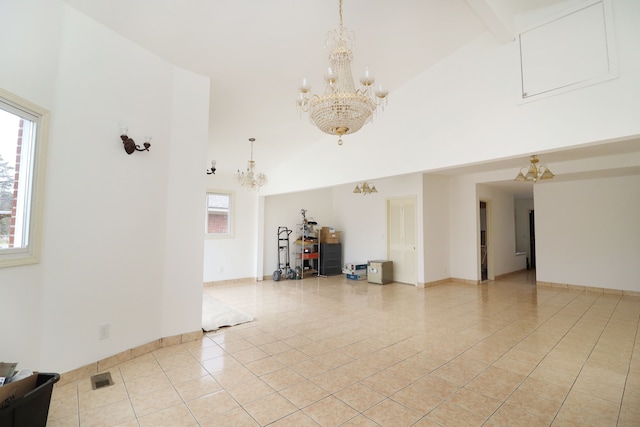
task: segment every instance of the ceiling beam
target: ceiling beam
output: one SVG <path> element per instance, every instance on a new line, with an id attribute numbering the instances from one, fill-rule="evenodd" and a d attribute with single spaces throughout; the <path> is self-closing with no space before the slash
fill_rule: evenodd
<path id="1" fill-rule="evenodd" d="M 514 40 L 515 33 L 514 18 L 513 13 L 502 0 L 465 0 L 467 3 L 498 41 L 502 43 L 508 43 Z"/>

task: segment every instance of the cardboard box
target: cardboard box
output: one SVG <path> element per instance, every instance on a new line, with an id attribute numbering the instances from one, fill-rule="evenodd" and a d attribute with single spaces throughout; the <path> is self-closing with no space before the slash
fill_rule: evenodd
<path id="1" fill-rule="evenodd" d="M 321 243 L 333 244 L 340 243 L 339 233 L 338 231 L 334 237 L 328 237 L 323 241 Z"/>
<path id="2" fill-rule="evenodd" d="M 340 232 L 333 229 L 333 227 L 322 227 L 321 231 L 320 232 L 320 243 L 339 243 L 340 241 Z"/>
<path id="3" fill-rule="evenodd" d="M 4 408 L 11 405 L 13 402 L 22 397 L 27 393 L 35 389 L 38 376 L 37 372 L 18 381 L 6 384 L 0 387 L 0 408 Z"/>

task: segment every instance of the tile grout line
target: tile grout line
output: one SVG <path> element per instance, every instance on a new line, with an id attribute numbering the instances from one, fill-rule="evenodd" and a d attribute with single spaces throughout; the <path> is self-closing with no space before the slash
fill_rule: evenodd
<path id="1" fill-rule="evenodd" d="M 252 326 L 231 331 L 233 340 L 245 340 L 250 344 L 250 348 L 263 351 L 266 356 L 244 363 L 238 359 L 238 351 L 230 352 L 212 337 L 205 335 L 200 339 L 210 339 L 213 346 L 220 348 L 225 357 L 238 363 L 238 366 L 248 370 L 253 376 L 273 389 L 268 395 L 276 394 L 296 408 L 289 414 L 283 415 L 265 425 L 281 421 L 294 414 L 305 416 L 319 423 L 316 419 L 306 414 L 305 409 L 329 397 L 336 399 L 355 411 L 355 415 L 345 422 L 352 421 L 361 416 L 374 423 L 381 423 L 380 419 L 367 417 L 364 413 L 385 401 L 392 402 L 414 412 L 420 413 L 420 418 L 412 424 L 429 419 L 428 414 L 440 407 L 444 402 L 459 405 L 451 400 L 453 395 L 466 388 L 468 384 L 493 367 L 521 375 L 516 372 L 496 365 L 505 355 L 530 338 L 540 340 L 539 347 L 526 346 L 538 360 L 531 359 L 535 364 L 522 365 L 522 371 L 534 366 L 505 398 L 501 398 L 498 406 L 481 424 L 487 424 L 491 419 L 523 385 L 546 360 L 552 361 L 551 368 L 564 372 L 563 363 L 564 355 L 578 355 L 582 360 L 579 371 L 575 375 L 549 425 L 554 423 L 566 403 L 580 376 L 585 370 L 590 359 L 597 351 L 599 343 L 608 343 L 623 339 L 625 347 L 631 344 L 631 355 L 628 359 L 625 381 L 622 387 L 622 396 L 618 409 L 617 422 L 621 422 L 624 395 L 632 380 L 632 371 L 635 349 L 640 341 L 640 317 L 636 316 L 635 323 L 635 336 L 630 336 L 631 327 L 614 324 L 614 321 L 628 312 L 619 312 L 627 300 L 622 296 L 618 296 L 615 304 L 609 295 L 592 296 L 585 291 L 576 293 L 572 290 L 549 293 L 544 292 L 544 304 L 538 304 L 534 301 L 521 303 L 517 300 L 525 295 L 516 290 L 504 292 L 504 288 L 497 288 L 499 298 L 489 302 L 479 302 L 492 314 L 485 318 L 481 316 L 472 323 L 467 319 L 455 323 L 455 335 L 442 333 L 429 335 L 424 327 L 412 331 L 410 335 L 401 334 L 399 341 L 393 339 L 393 326 L 386 327 L 379 331 L 385 346 L 366 348 L 366 341 L 377 336 L 367 324 L 367 316 L 374 315 L 378 321 L 390 321 L 393 317 L 400 316 L 397 327 L 406 327 L 415 321 L 428 322 L 450 312 L 446 319 L 453 320 L 457 315 L 464 316 L 465 306 L 470 307 L 481 298 L 453 289 L 433 294 L 439 301 L 459 302 L 451 313 L 448 309 L 438 309 L 437 305 L 424 299 L 416 306 L 407 292 L 399 295 L 391 306 L 382 309 L 381 301 L 358 302 L 359 305 L 353 308 L 358 314 L 351 312 L 346 306 L 324 310 L 327 305 L 338 299 L 347 305 L 356 300 L 347 292 L 340 290 L 339 285 L 321 294 L 316 294 L 312 288 L 311 295 L 306 295 L 307 289 L 302 290 L 307 304 L 311 299 L 315 305 L 310 315 L 308 309 L 297 304 L 301 293 L 292 294 L 284 299 L 267 295 L 267 300 L 259 301 L 260 296 L 250 295 L 249 300 L 257 299 L 254 304 L 257 313 L 256 320 L 261 320 Z M 279 390 L 270 386 L 263 378 L 268 373 L 258 374 L 263 369 L 256 365 L 258 372 L 248 367 L 251 362 L 269 358 L 277 360 L 277 354 L 260 348 L 273 342 L 281 342 L 286 343 L 286 339 L 272 334 L 273 330 L 292 329 L 286 335 L 290 338 L 294 336 L 315 336 L 320 338 L 309 343 L 320 343 L 327 340 L 326 344 L 341 343 L 330 352 L 344 354 L 345 357 L 332 358 L 325 367 L 327 372 L 339 374 L 342 367 L 371 355 L 379 354 L 383 358 L 391 352 L 402 357 L 399 361 L 394 357 L 390 365 L 368 374 L 363 379 L 359 375 L 356 382 L 345 387 L 340 386 L 339 390 L 330 392 L 311 380 L 319 375 L 302 375 L 304 381 L 309 381 L 322 389 L 328 395 L 303 407 L 299 407 L 281 393 L 288 387 Z M 428 355 L 428 351 L 449 340 L 453 344 L 446 349 L 446 360 L 424 373 L 417 371 L 418 377 L 406 377 L 411 382 L 394 391 L 382 393 L 383 400 L 366 409 L 360 411 L 338 397 L 339 393 L 356 384 L 368 387 L 362 382 L 389 369 L 400 366 L 403 362 L 421 353 Z M 463 374 L 464 384 L 456 387 L 456 391 L 425 413 L 412 408 L 416 405 L 402 403 L 394 398 L 396 394 L 429 375 L 438 376 L 435 372 L 450 363 L 461 359 L 466 354 L 476 354 L 482 358 L 491 357 L 491 362 L 479 372 L 469 379 Z M 204 355 L 197 356 L 197 349 L 181 343 L 182 351 L 187 354 L 205 371 L 207 376 L 217 383 L 221 388 L 217 391 L 199 396 L 196 399 L 222 391 L 228 394 L 235 404 L 253 421 L 261 425 L 237 398 L 228 391 L 230 386 L 223 386 L 205 366 L 205 360 L 210 360 L 216 357 L 203 359 Z M 164 355 L 153 351 L 151 356 L 161 369 L 162 374 L 170 383 L 190 415 L 197 425 L 203 425 L 178 391 L 178 385 L 171 380 L 164 365 L 160 363 L 159 357 Z M 499 349 L 503 349 L 503 344 L 508 344 L 507 350 L 500 350 L 500 356 L 494 360 L 493 353 L 468 352 L 483 342 L 493 338 Z M 135 423 L 142 425 L 131 400 L 130 388 L 125 381 L 122 371 L 122 363 L 111 369 L 118 369 L 127 396 L 133 412 Z M 488 325 L 492 333 L 479 339 L 470 333 L 463 335 L 464 331 Z M 585 334 L 590 347 L 585 347 L 577 340 L 593 325 L 601 329 L 597 335 Z M 279 323 L 275 313 L 284 306 L 294 319 Z M 309 347 L 309 353 L 304 353 L 306 360 L 320 360 L 325 353 L 319 353 L 315 347 Z M 75 380 L 73 390 L 78 403 L 77 416 L 80 426 L 80 380 Z M 273 335 L 273 341 L 250 340 L 258 330 L 263 334 Z M 327 323 L 332 332 L 323 334 L 320 327 L 315 327 L 314 323 L 322 323 L 333 318 L 340 319 Z M 447 321 L 440 321 L 434 328 L 443 332 L 447 330 Z M 290 369 L 302 361 L 286 362 L 280 369 Z M 344 351 L 351 345 L 365 350 L 365 352 L 353 351 L 349 354 Z M 363 333 L 367 337 L 353 341 L 354 334 Z M 353 322 L 352 327 L 339 327 L 340 322 Z M 537 315 L 538 311 L 544 314 L 544 321 L 540 324 Z M 481 315 L 479 308 L 471 313 L 471 318 Z M 409 312 L 414 309 L 424 314 L 418 316 Z M 294 345 L 290 348 L 301 351 L 302 345 Z M 252 398 L 248 403 L 260 400 L 263 397 Z M 156 409 L 151 413 L 157 413 L 169 408 Z M 306 322 L 304 317 L 308 315 L 313 321 Z M 401 317 L 404 311 L 411 314 L 407 317 Z M 248 383 L 249 379 L 243 379 L 238 384 Z M 609 310 L 606 318 L 600 315 Z M 519 365 L 505 365 L 517 369 Z M 167 367 L 177 363 L 169 361 Z M 631 306 L 635 313 L 636 302 Z M 475 414 L 479 413 L 460 405 Z M 559 329 L 561 336 L 553 332 Z M 514 379 L 507 376 L 505 382 Z M 543 356 L 538 350 L 544 349 Z M 465 348 L 461 353 L 457 348 Z M 235 409 L 227 409 L 226 414 Z M 265 287 L 264 295 L 269 292 Z M 383 295 L 382 291 L 374 296 Z M 553 360 L 549 359 L 553 351 Z M 452 358 L 447 354 L 456 354 Z"/>
<path id="2" fill-rule="evenodd" d="M 531 372 L 533 372 L 551 352 L 558 344 L 561 340 L 561 337 L 552 348 L 547 351 L 545 355 L 535 366 L 525 378 L 518 385 L 503 401 L 489 417 L 484 421 L 482 425 L 486 424 L 499 410 L 499 409 L 505 405 L 508 400 L 520 387 L 530 376 Z M 527 337 L 532 333 L 540 328 L 548 322 L 555 316 L 559 314 L 565 308 L 575 300 L 581 294 L 577 294 L 575 297 L 570 300 L 563 306 L 546 320 L 527 335 Z M 582 317 L 582 316 L 577 320 L 576 320 L 562 337 L 565 337 L 568 333 Z M 562 404 L 561 404 L 549 425 L 553 423 L 557 414 L 561 410 L 564 400 Z M 592 307 L 595 302 L 588 307 Z M 522 342 L 525 338 L 524 338 L 518 342 Z M 511 347 L 512 349 L 515 345 Z M 567 392 L 568 397 L 569 392 Z M 576 378 L 577 381 L 577 375 Z"/>
<path id="3" fill-rule="evenodd" d="M 569 389 L 560 407 L 554 417 L 550 425 L 556 420 L 558 414 L 561 410 L 579 378 L 583 370 L 585 365 L 596 346 L 601 337 L 610 321 L 611 317 L 615 311 L 615 307 L 611 312 L 597 339 L 594 344 L 576 376 Z M 578 321 L 582 319 L 587 313 L 590 309 L 594 307 L 597 302 L 603 297 L 600 296 L 590 305 L 589 310 L 582 315 Z M 617 307 L 620 301 L 620 298 L 615 306 Z"/>
<path id="4" fill-rule="evenodd" d="M 625 379 L 625 383 L 623 387 L 623 392 L 619 407 L 618 416 L 616 422 L 618 426 L 620 423 L 620 418 L 622 414 L 623 404 L 625 400 L 625 394 L 629 380 L 629 376 L 631 373 L 631 367 L 634 357 L 635 350 L 638 343 L 638 331 L 640 328 L 640 316 L 637 316 L 636 325 L 636 334 L 634 334 L 631 356 L 629 360 L 629 365 L 627 370 L 627 374 Z M 617 304 L 619 305 L 621 301 Z"/>

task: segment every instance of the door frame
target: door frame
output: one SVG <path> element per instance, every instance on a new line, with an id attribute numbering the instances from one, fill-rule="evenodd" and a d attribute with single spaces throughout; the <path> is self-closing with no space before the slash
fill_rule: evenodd
<path id="1" fill-rule="evenodd" d="M 530 209 L 528 213 L 529 225 L 529 257 L 530 263 L 527 263 L 527 268 L 535 269 L 536 265 L 535 226 L 535 209 Z"/>
<path id="2" fill-rule="evenodd" d="M 391 252 L 390 245 L 391 245 L 390 240 L 391 228 L 389 211 L 391 203 L 394 201 L 403 200 L 411 200 L 413 205 L 414 213 L 414 223 L 413 227 L 414 231 L 414 245 L 413 256 L 414 270 L 412 274 L 412 278 L 413 282 L 397 282 L 417 286 L 418 282 L 418 239 L 419 235 L 418 230 L 418 198 L 415 196 L 401 196 L 397 197 L 390 197 L 386 199 L 385 207 L 386 213 L 386 222 L 387 240 L 386 245 L 387 259 L 392 260 L 390 256 Z M 395 271 L 394 269 L 394 281 L 396 280 Z"/>
<path id="3" fill-rule="evenodd" d="M 492 203 L 490 199 L 479 198 L 477 204 L 477 256 L 478 263 L 477 270 L 478 283 L 495 280 L 494 271 L 493 240 L 492 211 Z M 482 280 L 482 237 L 480 209 L 481 203 L 485 203 L 485 215 L 486 227 L 485 238 L 487 262 L 487 280 Z"/>

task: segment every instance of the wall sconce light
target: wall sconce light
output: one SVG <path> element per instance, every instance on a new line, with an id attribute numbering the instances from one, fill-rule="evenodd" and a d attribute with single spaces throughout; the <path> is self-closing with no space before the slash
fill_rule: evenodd
<path id="1" fill-rule="evenodd" d="M 138 145 L 136 145 L 135 141 L 131 138 L 127 136 L 127 130 L 128 129 L 124 128 L 120 137 L 123 143 L 124 148 L 127 154 L 131 154 L 135 151 L 149 151 L 151 137 L 145 137 L 144 148 L 142 148 Z"/>
<path id="2" fill-rule="evenodd" d="M 356 185 L 356 186 L 353 191 L 353 193 L 364 195 L 370 194 L 373 193 L 377 193 L 377 188 L 376 190 L 374 183 L 363 182 L 360 184 Z"/>
<path id="3" fill-rule="evenodd" d="M 216 170 L 216 160 L 212 160 L 211 163 L 211 168 L 206 170 L 206 172 L 208 175 L 215 174 Z"/>

